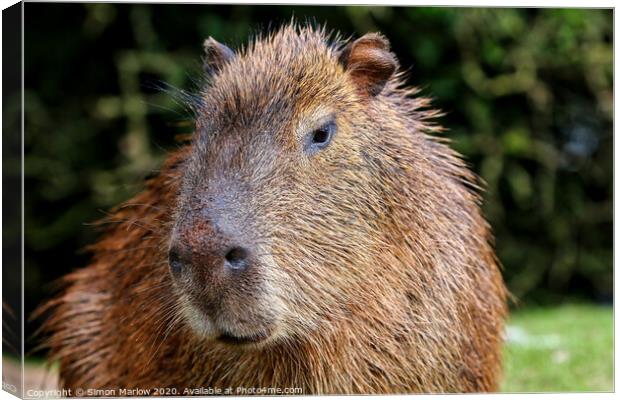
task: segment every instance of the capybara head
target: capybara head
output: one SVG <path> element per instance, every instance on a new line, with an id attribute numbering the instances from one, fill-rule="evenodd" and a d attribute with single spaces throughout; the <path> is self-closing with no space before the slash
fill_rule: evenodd
<path id="1" fill-rule="evenodd" d="M 185 310 L 189 321 L 199 334 L 236 343 L 300 337 L 333 319 L 344 318 L 349 305 L 369 296 L 377 283 L 372 256 L 384 248 L 381 217 L 387 212 L 385 201 L 385 176 L 391 174 L 390 165 L 373 162 L 373 155 L 389 144 L 391 130 L 398 126 L 398 121 L 391 121 L 389 126 L 373 112 L 374 102 L 398 67 L 386 38 L 371 33 L 345 47 L 327 45 L 321 33 L 303 29 L 299 33 L 289 30 L 257 42 L 240 55 L 210 38 L 205 43 L 206 57 L 205 66 L 211 81 L 202 94 L 192 155 L 187 161 L 170 243 L 169 263 L 174 278 L 186 304 Z"/>

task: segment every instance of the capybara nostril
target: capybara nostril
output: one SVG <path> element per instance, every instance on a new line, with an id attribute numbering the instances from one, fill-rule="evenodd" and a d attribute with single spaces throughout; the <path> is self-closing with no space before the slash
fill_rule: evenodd
<path id="1" fill-rule="evenodd" d="M 238 270 L 238 271 L 246 269 L 248 265 L 248 260 L 249 252 L 245 248 L 239 247 L 233 247 L 226 253 L 225 258 L 225 263 L 226 267 L 232 270 Z"/>
<path id="2" fill-rule="evenodd" d="M 169 251 L 168 256 L 168 260 L 169 266 L 174 276 L 175 275 L 180 274 L 184 267 L 184 264 L 177 249 L 173 247 Z"/>

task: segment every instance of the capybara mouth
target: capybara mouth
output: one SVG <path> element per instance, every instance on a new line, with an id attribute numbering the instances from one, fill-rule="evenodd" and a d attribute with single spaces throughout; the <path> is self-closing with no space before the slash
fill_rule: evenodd
<path id="1" fill-rule="evenodd" d="M 224 333 L 217 337 L 217 340 L 228 344 L 237 345 L 256 344 L 264 341 L 269 338 L 269 334 L 264 332 L 260 332 L 252 335 L 246 336 L 239 336 L 233 335 L 229 333 Z"/>

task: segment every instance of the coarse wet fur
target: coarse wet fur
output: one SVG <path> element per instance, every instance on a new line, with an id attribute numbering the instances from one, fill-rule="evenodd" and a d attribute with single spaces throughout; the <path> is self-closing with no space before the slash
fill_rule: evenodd
<path id="1" fill-rule="evenodd" d="M 256 40 L 236 53 L 212 39 L 206 41 L 205 71 L 210 77 L 196 108 L 196 131 L 190 143 L 168 156 L 158 175 L 146 182 L 145 190 L 113 211 L 103 237 L 89 249 L 95 254 L 90 265 L 65 276 L 63 292 L 41 309 L 50 316 L 45 325 L 52 359 L 59 361 L 62 386 L 69 388 L 176 388 L 181 395 L 194 388 L 239 388 L 301 388 L 305 394 L 456 392 L 496 391 L 499 387 L 503 324 L 506 313 L 506 292 L 491 242 L 491 232 L 480 211 L 476 180 L 457 154 L 435 135 L 442 129 L 428 120 L 438 115 L 427 109 L 428 101 L 406 86 L 386 39 L 373 33 L 347 44 L 332 39 L 321 29 L 291 24 Z M 252 250 L 251 265 L 239 275 L 217 268 L 206 249 L 222 231 Z M 307 143 L 307 134 L 328 121 L 335 132 L 329 145 L 319 151 Z M 169 251 L 178 244 L 192 255 L 176 275 L 170 271 Z M 247 344 L 220 340 L 224 331 L 249 340 Z"/>

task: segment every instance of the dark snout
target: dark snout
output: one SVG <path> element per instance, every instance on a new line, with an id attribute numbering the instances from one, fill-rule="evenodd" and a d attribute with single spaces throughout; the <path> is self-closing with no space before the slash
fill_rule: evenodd
<path id="1" fill-rule="evenodd" d="M 230 224 L 228 218 L 223 224 L 203 211 L 185 216 L 177 222 L 173 230 L 169 252 L 169 264 L 173 278 L 193 309 L 198 312 L 189 318 L 195 323 L 199 319 L 202 327 L 197 328 L 200 334 L 217 339 L 221 342 L 231 344 L 259 343 L 270 337 L 276 317 L 271 306 L 267 307 L 265 297 L 264 279 L 255 250 L 244 236 L 244 226 Z"/>
<path id="2" fill-rule="evenodd" d="M 214 284 L 223 279 L 234 280 L 236 276 L 248 270 L 252 263 L 252 251 L 238 230 L 230 227 L 223 227 L 215 220 L 201 213 L 198 215 L 191 215 L 181 220 L 173 233 L 169 254 L 169 263 L 173 276 L 179 277 L 185 274 L 191 274 L 205 279 L 205 284 Z"/>

